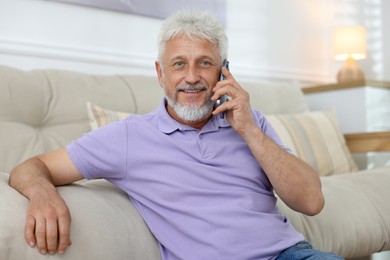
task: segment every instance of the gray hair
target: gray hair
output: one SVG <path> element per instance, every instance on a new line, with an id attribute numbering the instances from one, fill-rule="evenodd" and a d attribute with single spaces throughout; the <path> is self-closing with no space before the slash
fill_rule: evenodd
<path id="1" fill-rule="evenodd" d="M 163 23 L 158 38 L 158 60 L 162 66 L 162 58 L 164 54 L 166 42 L 180 35 L 184 35 L 189 38 L 196 38 L 208 41 L 218 45 L 221 61 L 227 58 L 228 48 L 228 39 L 223 28 L 215 18 L 205 13 L 193 11 L 180 11 L 168 17 Z"/>

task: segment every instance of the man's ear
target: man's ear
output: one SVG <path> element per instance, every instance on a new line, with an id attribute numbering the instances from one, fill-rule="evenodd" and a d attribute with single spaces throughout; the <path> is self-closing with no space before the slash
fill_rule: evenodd
<path id="1" fill-rule="evenodd" d="M 162 68 L 163 70 L 161 63 L 160 65 L 159 61 L 155 61 L 155 67 L 159 82 L 160 82 L 160 86 L 163 86 L 163 73 Z"/>

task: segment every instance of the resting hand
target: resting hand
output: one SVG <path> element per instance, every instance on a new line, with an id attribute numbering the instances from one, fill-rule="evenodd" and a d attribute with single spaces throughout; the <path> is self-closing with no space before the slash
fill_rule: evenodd
<path id="1" fill-rule="evenodd" d="M 27 243 L 32 247 L 36 246 L 41 254 L 53 254 L 58 253 L 62 255 L 71 244 L 70 235 L 70 226 L 71 218 L 69 210 L 67 206 L 54 187 L 48 189 L 44 188 L 38 189 L 30 198 L 30 202 L 28 208 L 25 229 L 25 238 Z"/>
<path id="2" fill-rule="evenodd" d="M 221 95 L 227 94 L 230 98 L 230 100 L 217 107 L 213 112 L 214 115 L 224 112 L 229 123 L 238 133 L 242 135 L 246 133 L 250 128 L 257 127 L 253 119 L 252 110 L 250 104 L 249 94 L 238 84 L 230 72 L 230 71 L 225 68 L 222 68 L 222 72 L 226 79 L 218 82 L 213 90 L 214 94 L 211 99 L 215 102 Z"/>

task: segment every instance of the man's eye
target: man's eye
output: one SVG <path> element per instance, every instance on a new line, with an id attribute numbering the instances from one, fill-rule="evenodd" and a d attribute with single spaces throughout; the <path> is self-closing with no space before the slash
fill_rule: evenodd
<path id="1" fill-rule="evenodd" d="M 184 62 L 180 61 L 176 61 L 178 62 L 174 62 L 173 65 L 174 68 L 180 68 L 184 66 Z"/>
<path id="2" fill-rule="evenodd" d="M 203 60 L 205 61 L 201 61 L 201 65 L 204 66 L 210 66 L 211 64 L 211 62 L 207 60 Z"/>

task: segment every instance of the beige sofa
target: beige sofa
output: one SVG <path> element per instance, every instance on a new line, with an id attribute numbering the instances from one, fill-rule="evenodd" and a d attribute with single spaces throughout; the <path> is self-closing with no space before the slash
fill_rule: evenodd
<path id="1" fill-rule="evenodd" d="M 156 79 L 152 77 L 129 75 L 97 76 L 68 71 L 46 70 L 23 71 L 8 67 L 0 66 L 0 252 L 0 259 L 47 259 L 25 243 L 23 231 L 27 204 L 27 199 L 8 186 L 8 174 L 15 165 L 31 156 L 61 147 L 91 130 L 91 126 L 99 126 L 115 119 L 116 111 L 140 114 L 146 113 L 157 107 L 163 94 Z M 378 251 L 390 249 L 390 195 L 390 168 L 381 168 L 350 173 L 356 169 L 331 111 L 321 112 L 309 112 L 301 90 L 296 86 L 243 82 L 242 85 L 250 92 L 252 106 L 261 109 L 269 118 L 286 143 L 291 146 L 296 153 L 315 167 L 320 172 L 326 203 L 324 210 L 318 216 L 308 217 L 290 210 L 279 200 L 278 204 L 282 213 L 286 215 L 297 229 L 318 249 L 334 252 L 349 258 L 365 256 Z M 72 237 L 73 244 L 63 256 L 50 256 L 50 259 L 144 259 L 160 259 L 159 248 L 153 236 L 124 193 L 104 180 L 95 180 L 59 187 L 59 191 L 68 203 L 72 216 Z M 87 111 L 87 101 L 92 104 Z"/>

